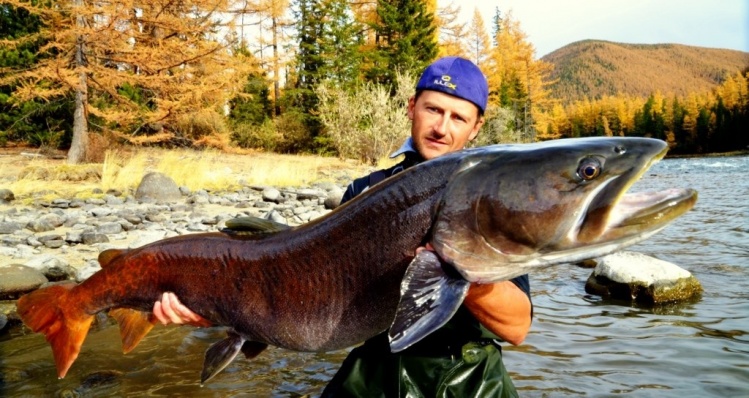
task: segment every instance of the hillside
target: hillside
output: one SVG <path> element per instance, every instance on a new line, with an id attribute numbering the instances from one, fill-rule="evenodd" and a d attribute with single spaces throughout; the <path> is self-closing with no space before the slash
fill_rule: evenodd
<path id="1" fill-rule="evenodd" d="M 551 87 L 552 97 L 560 99 L 565 103 L 587 97 L 595 100 L 605 95 L 624 94 L 647 96 L 657 90 L 666 95 L 685 95 L 691 92 L 701 93 L 709 90 L 722 82 L 726 73 L 734 73 L 745 70 L 749 67 L 749 53 L 733 50 L 697 47 L 675 44 L 629 44 L 591 40 L 587 40 L 570 44 L 544 56 L 542 60 L 553 64 L 552 80 L 557 80 Z"/>

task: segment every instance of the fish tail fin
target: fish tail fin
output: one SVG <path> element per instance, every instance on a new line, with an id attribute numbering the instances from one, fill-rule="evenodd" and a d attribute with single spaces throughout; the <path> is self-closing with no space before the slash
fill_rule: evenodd
<path id="1" fill-rule="evenodd" d="M 94 317 L 75 304 L 69 297 L 70 291 L 76 284 L 60 284 L 37 290 L 21 297 L 17 303 L 17 311 L 23 322 L 35 332 L 43 333 L 51 346 L 59 378 L 64 378 L 67 372 L 77 357 Z"/>
<path id="2" fill-rule="evenodd" d="M 126 308 L 116 308 L 109 311 L 109 315 L 113 317 L 118 322 L 123 346 L 123 353 L 127 354 L 138 345 L 138 344 L 151 330 L 157 321 L 153 313 Z"/>

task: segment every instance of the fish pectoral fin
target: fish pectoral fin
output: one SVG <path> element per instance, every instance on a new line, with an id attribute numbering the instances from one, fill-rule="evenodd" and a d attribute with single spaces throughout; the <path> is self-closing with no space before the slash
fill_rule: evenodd
<path id="1" fill-rule="evenodd" d="M 123 353 L 127 354 L 135 348 L 139 343 L 151 330 L 157 321 L 153 313 L 127 308 L 114 308 L 109 311 L 109 315 L 113 317 L 119 325 L 123 348 Z"/>
<path id="2" fill-rule="evenodd" d="M 401 284 L 401 296 L 394 320 L 389 330 L 389 336 L 391 351 L 396 352 L 402 351 L 442 326 L 457 312 L 467 293 L 470 283 L 458 275 L 449 265 L 442 262 L 434 252 L 422 249 L 414 258 L 408 268 Z"/>
<path id="3" fill-rule="evenodd" d="M 228 365 L 243 349 L 244 344 L 247 340 L 235 333 L 230 331 L 227 338 L 211 345 L 205 354 L 203 369 L 201 375 L 201 386 L 216 375 Z"/>
<path id="4" fill-rule="evenodd" d="M 245 341 L 241 349 L 242 353 L 244 354 L 246 359 L 252 359 L 258 355 L 268 347 L 268 344 L 252 341 Z"/>

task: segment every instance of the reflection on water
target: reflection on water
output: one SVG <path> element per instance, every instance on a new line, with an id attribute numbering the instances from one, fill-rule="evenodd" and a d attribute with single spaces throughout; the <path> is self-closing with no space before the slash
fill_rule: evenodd
<path id="1" fill-rule="evenodd" d="M 633 189 L 646 190 L 679 187 L 695 187 L 701 195 L 695 209 L 659 234 L 633 249 L 688 268 L 701 282 L 705 290 L 701 298 L 689 302 L 649 308 L 602 300 L 584 293 L 584 284 L 591 271 L 565 264 L 531 276 L 535 314 L 531 334 L 522 346 L 505 348 L 505 362 L 523 396 L 537 397 L 584 396 L 593 397 L 618 395 L 672 397 L 720 397 L 749 396 L 749 198 L 749 157 L 712 159 L 667 159 L 657 164 Z M 117 328 L 106 322 L 90 334 L 77 361 L 65 379 L 57 381 L 49 347 L 40 335 L 0 335 L 0 396 L 121 396 L 126 395 L 214 397 L 253 396 L 293 397 L 318 394 L 346 355 L 345 351 L 322 354 L 297 353 L 271 347 L 252 361 L 239 358 L 203 388 L 198 385 L 203 353 L 209 344 L 224 337 L 219 329 L 157 328 L 130 354 L 122 356 Z"/>

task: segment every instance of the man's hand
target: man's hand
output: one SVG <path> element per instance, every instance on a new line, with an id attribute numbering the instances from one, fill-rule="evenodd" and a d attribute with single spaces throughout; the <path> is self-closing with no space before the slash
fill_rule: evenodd
<path id="1" fill-rule="evenodd" d="M 199 327 L 206 327 L 212 325 L 210 321 L 193 312 L 179 301 L 176 295 L 171 292 L 164 292 L 161 299 L 154 304 L 153 313 L 162 324 L 167 325 L 171 323 L 178 324 L 186 324 Z"/>

